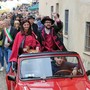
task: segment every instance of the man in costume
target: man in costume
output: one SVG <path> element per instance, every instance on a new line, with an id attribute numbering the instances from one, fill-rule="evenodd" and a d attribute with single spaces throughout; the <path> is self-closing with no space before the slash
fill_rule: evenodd
<path id="1" fill-rule="evenodd" d="M 54 28 L 51 26 L 54 24 L 54 20 L 50 18 L 48 17 L 50 16 L 47 16 L 43 18 L 41 22 L 42 22 L 43 25 L 44 23 L 44 27 L 42 31 L 41 32 L 41 38 L 42 40 L 41 41 L 42 51 L 53 51 L 58 50 L 63 51 L 67 51 L 64 45 L 60 40 L 56 34 Z"/>

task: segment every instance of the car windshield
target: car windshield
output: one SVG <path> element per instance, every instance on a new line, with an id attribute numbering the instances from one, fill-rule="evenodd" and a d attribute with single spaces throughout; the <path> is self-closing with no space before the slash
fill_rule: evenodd
<path id="1" fill-rule="evenodd" d="M 21 67 L 20 70 L 20 75 L 21 79 L 27 79 L 34 78 L 32 79 L 37 78 L 44 78 L 53 77 L 51 78 L 56 77 L 70 77 L 83 75 L 83 71 L 81 67 L 80 63 L 77 57 L 72 57 L 62 56 L 64 57 L 60 56 L 56 56 L 52 57 L 48 57 L 32 58 L 28 58 L 21 61 L 20 66 Z"/>

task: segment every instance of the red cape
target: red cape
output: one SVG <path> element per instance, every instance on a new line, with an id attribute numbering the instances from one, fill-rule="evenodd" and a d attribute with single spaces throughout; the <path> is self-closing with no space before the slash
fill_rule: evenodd
<path id="1" fill-rule="evenodd" d="M 20 33 L 22 32 L 17 33 L 17 34 L 15 38 L 14 43 L 12 49 L 12 53 L 9 60 L 10 62 L 13 61 L 17 62 L 18 57 L 18 53 L 20 45 L 24 37 L 25 36 Z M 40 46 L 39 42 L 35 39 L 35 36 L 32 32 L 32 37 L 31 35 L 29 39 L 28 35 L 27 38 L 28 38 L 26 43 L 24 44 L 28 46 L 29 45 L 31 45 L 34 49 L 36 46 L 40 47 Z M 28 40 L 29 40 L 29 41 L 28 42 Z M 31 41 L 31 42 L 30 43 L 30 41 Z"/>

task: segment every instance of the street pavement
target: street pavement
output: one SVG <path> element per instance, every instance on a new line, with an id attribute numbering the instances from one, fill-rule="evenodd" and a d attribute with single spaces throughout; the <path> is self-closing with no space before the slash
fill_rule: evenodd
<path id="1" fill-rule="evenodd" d="M 0 72 L 0 90 L 7 90 L 6 85 L 5 77 L 6 75 L 5 69 L 3 72 Z"/>

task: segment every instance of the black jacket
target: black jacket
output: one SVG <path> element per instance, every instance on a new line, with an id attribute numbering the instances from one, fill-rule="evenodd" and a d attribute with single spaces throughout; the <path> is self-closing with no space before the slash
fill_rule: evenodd
<path id="1" fill-rule="evenodd" d="M 38 42 L 39 40 L 39 43 L 41 39 L 40 38 L 40 31 L 39 33 L 37 24 L 33 23 L 31 27 L 32 27 L 33 32 L 36 34 Z"/>
<path id="2" fill-rule="evenodd" d="M 11 26 L 10 33 L 11 36 L 13 40 L 13 41 L 8 43 L 10 43 L 10 46 L 8 48 L 12 49 L 12 47 L 15 37 L 18 32 L 15 28 Z M 3 48 L 4 46 L 4 44 L 6 36 L 4 30 L 2 30 L 2 32 L 0 36 L 0 40 L 3 40 L 2 45 Z"/>

